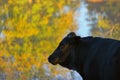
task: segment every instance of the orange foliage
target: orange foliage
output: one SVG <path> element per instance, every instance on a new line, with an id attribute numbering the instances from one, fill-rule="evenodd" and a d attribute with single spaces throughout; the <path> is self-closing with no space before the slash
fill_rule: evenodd
<path id="1" fill-rule="evenodd" d="M 97 3 L 105 1 L 106 0 L 87 0 L 87 1 L 95 3 Z"/>
<path id="2" fill-rule="evenodd" d="M 15 72 L 22 73 L 20 74 L 19 75 L 19 79 L 17 80 L 25 80 L 29 78 L 30 76 L 38 75 L 35 71 L 40 72 L 39 70 L 42 70 L 42 67 L 44 63 L 47 63 L 47 55 L 51 53 L 54 48 L 55 48 L 57 44 L 54 43 L 58 43 L 62 37 L 67 31 L 68 30 L 75 30 L 76 26 L 75 28 L 76 25 L 74 24 L 73 15 L 74 14 L 72 10 L 67 12 L 68 13 L 61 12 L 64 7 L 64 5 L 67 3 L 63 0 L 58 0 L 52 1 L 54 0 L 10 0 L 6 1 L 2 0 L 1 2 L 4 3 L 0 5 L 0 14 L 1 14 L 3 19 L 0 19 L 0 20 L 4 20 L 2 25 L 4 26 L 4 29 L 2 29 L 1 33 L 5 35 L 4 39 L 0 39 L 0 64 L 1 66 L 0 67 L 6 75 L 8 80 L 12 80 L 13 77 L 15 77 Z M 43 73 L 40 73 L 39 76 L 44 75 Z M 59 13 L 58 17 L 57 15 L 56 17 L 56 13 Z M 34 75 L 33 74 L 33 69 L 35 69 L 34 73 Z"/>

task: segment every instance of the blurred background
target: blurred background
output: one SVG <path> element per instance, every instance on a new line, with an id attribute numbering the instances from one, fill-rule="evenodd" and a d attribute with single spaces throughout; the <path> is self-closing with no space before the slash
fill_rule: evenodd
<path id="1" fill-rule="evenodd" d="M 120 1 L 118 0 L 0 0 L 0 80 L 82 80 L 82 79 L 78 73 L 74 71 L 70 70 L 69 70 L 58 65 L 54 66 L 49 63 L 47 59 L 50 54 L 52 53 L 64 36 L 68 33 L 72 31 L 76 32 L 76 34 L 82 37 L 91 36 L 110 37 L 108 38 L 120 39 Z"/>

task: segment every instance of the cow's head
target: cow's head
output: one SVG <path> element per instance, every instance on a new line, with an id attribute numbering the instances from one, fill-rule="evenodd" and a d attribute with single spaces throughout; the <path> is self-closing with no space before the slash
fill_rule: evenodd
<path id="1" fill-rule="evenodd" d="M 59 45 L 53 53 L 53 54 L 50 55 L 48 59 L 48 61 L 54 65 L 61 63 L 63 63 L 67 58 L 70 54 L 72 49 L 78 44 L 79 44 L 80 38 L 79 36 L 75 36 L 77 35 L 73 32 L 70 33 L 61 41 Z"/>

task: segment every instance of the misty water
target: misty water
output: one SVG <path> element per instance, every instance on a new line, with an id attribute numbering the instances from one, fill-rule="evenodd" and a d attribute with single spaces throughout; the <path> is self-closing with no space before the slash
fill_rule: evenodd
<path id="1" fill-rule="evenodd" d="M 82 37 L 89 36 L 91 35 L 91 26 L 89 25 L 91 22 L 87 20 L 91 17 L 88 15 L 88 9 L 87 8 L 88 4 L 84 2 L 81 2 L 80 7 L 76 10 L 76 14 L 80 15 L 79 16 L 75 16 L 75 18 L 77 22 L 79 28 L 78 29 L 76 32 L 77 34 L 78 35 Z"/>

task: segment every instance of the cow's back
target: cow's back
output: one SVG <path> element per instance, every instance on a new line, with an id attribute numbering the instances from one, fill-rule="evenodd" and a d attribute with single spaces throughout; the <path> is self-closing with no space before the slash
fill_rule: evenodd
<path id="1" fill-rule="evenodd" d="M 87 59 L 85 62 L 84 69 L 85 75 L 86 73 L 85 77 L 89 80 L 120 80 L 120 73 L 119 75 L 120 69 L 119 71 L 120 63 L 120 50 L 119 52 L 120 43 L 119 41 L 110 39 L 96 38 L 90 38 L 89 41 L 90 45 L 89 43 L 90 47 L 89 45 L 90 48 Z M 116 59 L 117 57 L 117 61 Z M 87 42 L 87 39 L 86 40 Z"/>

